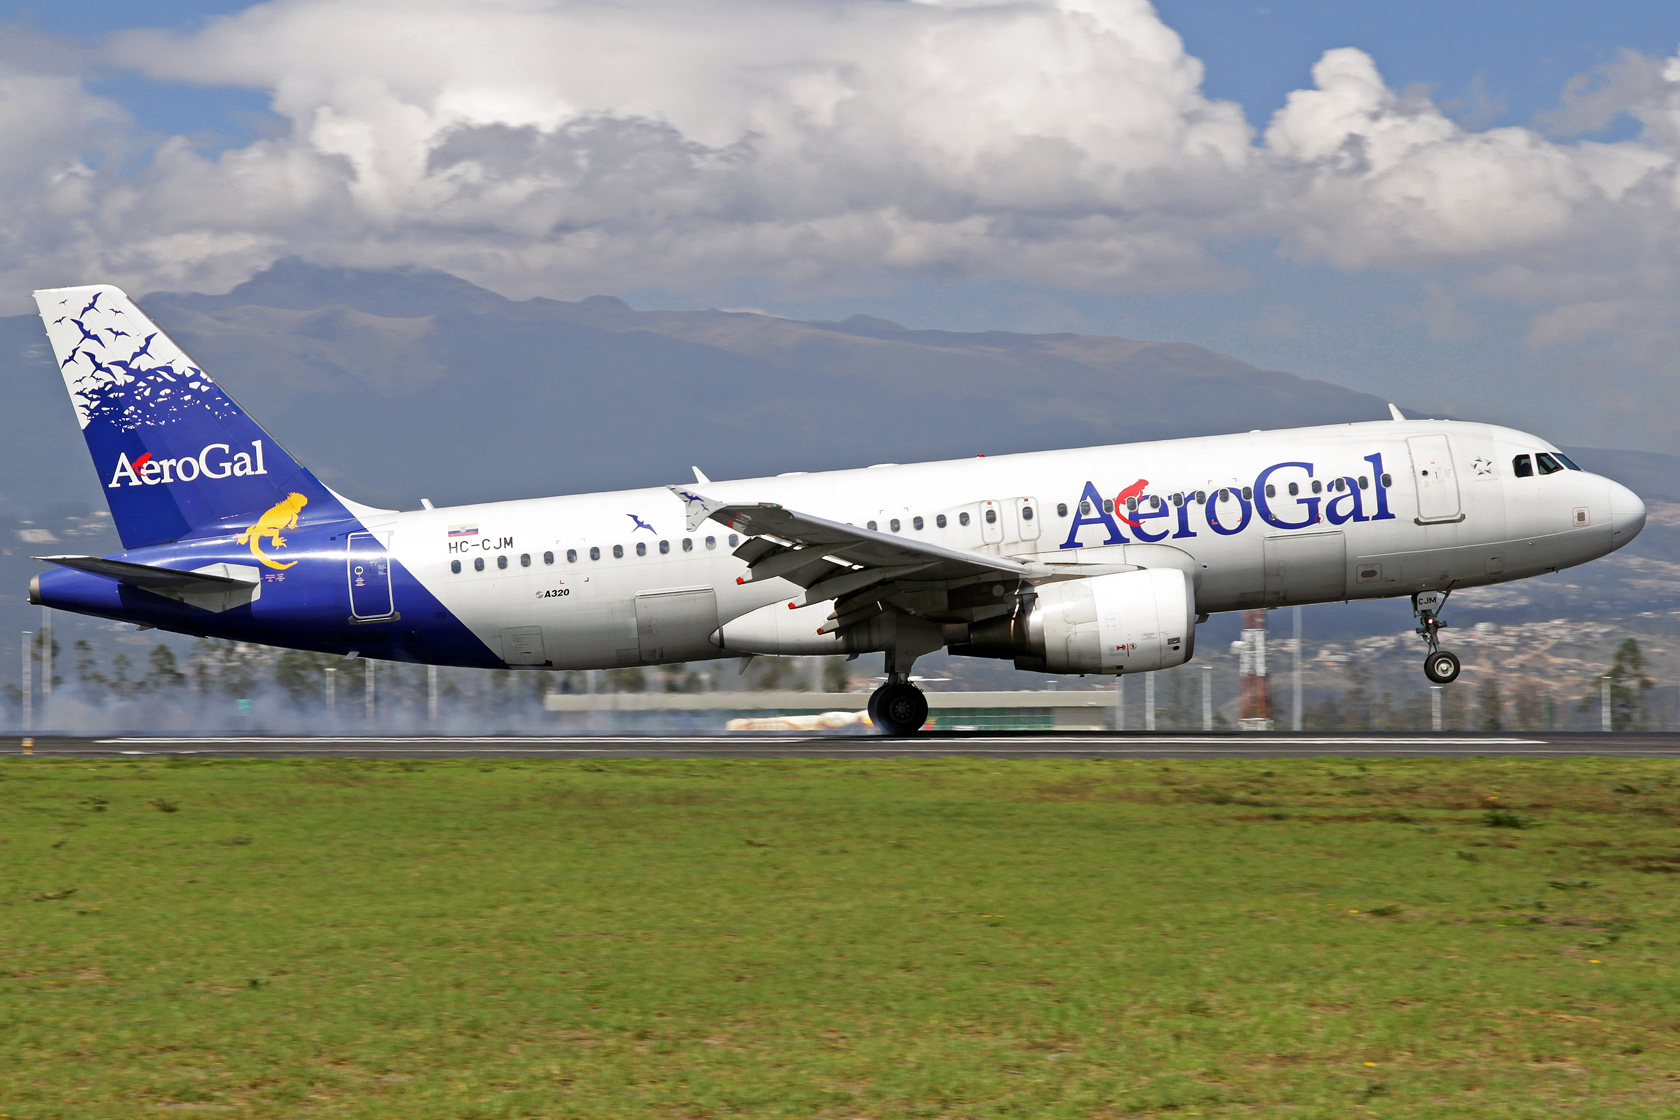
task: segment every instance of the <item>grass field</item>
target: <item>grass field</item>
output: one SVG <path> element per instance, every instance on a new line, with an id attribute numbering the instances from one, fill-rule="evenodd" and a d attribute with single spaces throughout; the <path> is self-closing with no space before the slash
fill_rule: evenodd
<path id="1" fill-rule="evenodd" d="M 76 762 L 10 759 L 0 764 L 0 1112 L 11 1118 L 172 1116 L 539 1117 L 1680 1116 L 1675 871 L 1680 871 L 1680 764 L 1623 761 L 1146 761 Z"/>

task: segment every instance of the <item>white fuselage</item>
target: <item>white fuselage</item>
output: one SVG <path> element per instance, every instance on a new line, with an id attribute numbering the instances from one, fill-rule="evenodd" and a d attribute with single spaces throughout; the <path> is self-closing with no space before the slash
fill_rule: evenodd
<path id="1" fill-rule="evenodd" d="M 1183 568 L 1193 576 L 1197 612 L 1390 596 L 1510 581 L 1582 563 L 1625 545 L 1643 526 L 1644 506 L 1626 487 L 1579 469 L 1517 477 L 1513 460 L 1557 449 L 1531 435 L 1491 425 L 1436 421 L 1396 421 L 1253 433 L 699 484 L 707 497 L 730 502 L 774 502 L 794 511 L 964 550 L 1053 561 Z M 362 516 L 399 562 L 507 663 L 566 670 L 731 656 L 709 640 L 719 624 L 802 592 L 781 578 L 738 584 L 748 567 L 731 554 L 739 539 L 714 521 L 686 531 L 683 502 L 664 487 Z M 656 625 L 650 604 L 669 592 L 705 590 L 715 597 L 716 619 Z"/>

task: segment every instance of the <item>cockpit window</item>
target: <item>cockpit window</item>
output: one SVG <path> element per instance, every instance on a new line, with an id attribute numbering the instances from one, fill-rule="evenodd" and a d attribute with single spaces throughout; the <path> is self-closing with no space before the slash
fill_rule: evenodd
<path id="1" fill-rule="evenodd" d="M 1534 472 L 1531 457 L 1527 454 L 1517 455 L 1513 460 L 1513 465 L 1515 476 L 1520 478 L 1532 476 Z"/>
<path id="2" fill-rule="evenodd" d="M 1541 474 L 1546 475 L 1559 472 L 1565 469 L 1550 453 L 1537 453 L 1535 457 L 1537 465 Z"/>
<path id="3" fill-rule="evenodd" d="M 1561 453 L 1556 453 L 1554 457 L 1570 470 L 1581 471 L 1583 470 L 1569 458 Z"/>

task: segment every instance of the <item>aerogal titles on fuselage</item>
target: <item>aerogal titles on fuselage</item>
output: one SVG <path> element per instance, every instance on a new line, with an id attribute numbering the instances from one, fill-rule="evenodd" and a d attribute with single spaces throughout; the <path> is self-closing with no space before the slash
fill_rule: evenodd
<path id="1" fill-rule="evenodd" d="M 1102 545 L 1132 543 L 1119 526 L 1124 522 L 1138 542 L 1149 543 L 1200 536 L 1199 528 L 1227 537 L 1247 530 L 1256 517 L 1271 529 L 1302 529 L 1327 521 L 1330 525 L 1395 519 L 1388 505 L 1389 476 L 1385 474 L 1381 452 L 1362 458 L 1371 468 L 1370 475 L 1354 474 L 1315 478 L 1315 464 L 1302 461 L 1284 461 L 1260 470 L 1251 487 L 1227 486 L 1208 491 L 1182 491 L 1166 497 L 1150 494 L 1148 480 L 1140 479 L 1124 488 L 1108 509 L 1094 482 L 1087 481 L 1074 512 L 1074 519 L 1062 549 L 1081 548 L 1080 530 L 1087 525 L 1102 525 L 1108 534 Z M 1194 526 L 1190 517 L 1194 506 L 1201 506 L 1202 515 Z"/>
<path id="2" fill-rule="evenodd" d="M 125 484 L 129 486 L 168 484 L 176 482 L 191 482 L 199 478 L 219 479 L 267 474 L 262 440 L 254 440 L 251 451 L 233 451 L 228 443 L 207 444 L 197 455 L 178 458 L 157 459 L 148 451 L 131 461 L 126 452 L 121 453 L 107 487 L 113 489 Z"/>

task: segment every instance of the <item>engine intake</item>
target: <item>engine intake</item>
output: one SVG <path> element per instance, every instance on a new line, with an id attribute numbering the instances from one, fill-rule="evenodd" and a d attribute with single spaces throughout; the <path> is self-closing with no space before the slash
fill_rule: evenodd
<path id="1" fill-rule="evenodd" d="M 952 642 L 952 654 L 1014 659 L 1017 668 L 1044 672 L 1121 674 L 1156 670 L 1183 664 L 1193 656 L 1195 632 L 1194 591 L 1190 575 L 1178 569 L 1155 568 L 1041 585 L 1029 606 L 1010 617 L 974 623 L 968 627 L 967 642 Z"/>

